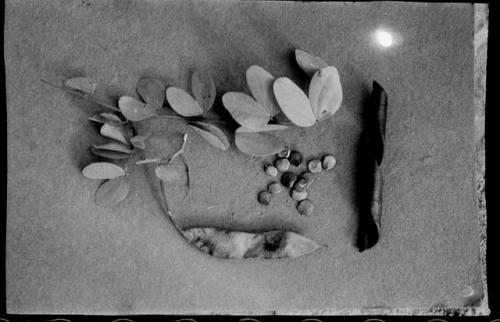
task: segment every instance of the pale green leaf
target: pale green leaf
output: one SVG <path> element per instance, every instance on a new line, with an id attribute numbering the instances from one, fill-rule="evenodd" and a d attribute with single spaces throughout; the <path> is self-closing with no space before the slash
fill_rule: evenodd
<path id="1" fill-rule="evenodd" d="M 137 86 L 137 92 L 142 99 L 149 105 L 151 106 L 157 111 L 162 108 L 165 101 L 165 87 L 162 81 L 158 79 L 147 77 L 140 79 Z"/>
<path id="2" fill-rule="evenodd" d="M 251 129 L 258 129 L 263 127 L 269 122 L 270 116 L 269 112 L 253 98 L 245 93 L 237 92 L 227 92 L 222 97 L 222 101 L 225 107 L 234 119 L 242 126 Z"/>
<path id="3" fill-rule="evenodd" d="M 213 124 L 206 122 L 199 121 L 197 122 L 192 122 L 188 125 L 198 134 L 206 141 L 213 146 L 218 149 L 225 151 L 229 149 L 230 145 L 229 141 L 226 135 L 220 128 Z"/>
<path id="4" fill-rule="evenodd" d="M 169 183 L 173 182 L 178 181 L 180 180 L 184 171 L 184 169 L 183 171 L 184 166 L 166 165 L 158 165 L 155 169 L 155 173 L 158 178 L 163 181 Z"/>
<path id="5" fill-rule="evenodd" d="M 96 82 L 92 79 L 84 77 L 74 77 L 76 78 L 71 78 L 66 80 L 65 83 L 64 83 L 66 87 L 83 92 L 83 93 L 92 94 L 95 92 L 97 86 Z"/>
<path id="6" fill-rule="evenodd" d="M 103 150 L 107 150 L 125 153 L 127 153 L 129 154 L 133 152 L 129 147 L 125 145 L 120 143 L 111 142 L 109 143 L 108 143 L 100 145 L 94 145 L 93 147 L 96 149 Z"/>
<path id="7" fill-rule="evenodd" d="M 255 133 L 240 131 L 236 131 L 235 136 L 235 143 L 239 150 L 246 154 L 254 156 L 267 156 L 275 154 L 279 152 L 284 149 L 286 145 L 283 141 L 276 137 L 272 135 L 265 133 Z"/>
<path id="8" fill-rule="evenodd" d="M 122 201 L 128 196 L 130 189 L 130 182 L 127 177 L 123 176 L 119 177 L 105 181 L 98 187 L 95 193 L 94 199 L 97 205 L 104 207 L 110 207 L 114 206 L 118 204 Z"/>
<path id="9" fill-rule="evenodd" d="M 316 71 L 326 67 L 329 65 L 325 61 L 320 58 L 310 54 L 307 52 L 296 48 L 295 53 L 295 57 L 298 65 L 308 76 L 312 76 Z"/>
<path id="10" fill-rule="evenodd" d="M 288 126 L 280 124 L 267 124 L 261 128 L 255 129 L 249 129 L 244 127 L 240 127 L 235 131 L 242 133 L 249 133 L 264 132 L 279 131 L 288 129 Z"/>
<path id="11" fill-rule="evenodd" d="M 130 143 L 136 148 L 141 149 L 143 150 L 145 147 L 145 140 L 149 137 L 147 136 L 138 135 L 136 136 L 135 136 L 130 139 Z"/>
<path id="12" fill-rule="evenodd" d="M 337 70 L 334 66 L 330 66 L 321 69 L 315 73 L 311 80 L 309 88 L 309 97 L 312 109 L 317 121 L 322 120 L 334 114 L 340 108 L 342 100 L 342 90 L 339 75 Z"/>
<path id="13" fill-rule="evenodd" d="M 102 117 L 102 118 L 108 121 L 110 121 L 118 123 L 124 123 L 124 122 L 118 115 L 111 113 L 104 113 L 106 112 L 98 114 Z"/>
<path id="14" fill-rule="evenodd" d="M 151 117 L 156 116 L 156 110 L 154 106 L 148 105 L 141 102 L 131 97 L 127 96 L 121 96 L 118 102 L 118 105 L 121 111 L 125 118 L 131 121 L 141 121 Z"/>
<path id="15" fill-rule="evenodd" d="M 102 149 L 91 148 L 91 152 L 96 155 L 105 158 L 115 160 L 119 160 L 126 159 L 130 157 L 130 153 L 127 153 L 110 150 Z"/>
<path id="16" fill-rule="evenodd" d="M 196 100 L 200 105 L 205 113 L 213 106 L 215 100 L 216 92 L 215 84 L 213 79 L 211 75 L 208 71 L 195 70 L 192 75 L 191 87 L 193 95 Z"/>
<path id="17" fill-rule="evenodd" d="M 125 175 L 124 169 L 117 165 L 112 163 L 106 162 L 95 162 L 88 165 L 82 170 L 82 174 L 86 177 L 92 179 L 111 179 Z"/>
<path id="18" fill-rule="evenodd" d="M 251 93 L 258 103 L 265 107 L 271 116 L 273 116 L 280 112 L 280 109 L 276 100 L 274 96 L 273 89 L 273 84 L 275 77 L 273 76 L 263 68 L 257 65 L 253 65 L 248 68 L 246 72 L 246 76 L 247 84 Z"/>
<path id="19" fill-rule="evenodd" d="M 275 96 L 281 109 L 289 120 L 298 126 L 303 127 L 309 127 L 315 124 L 316 118 L 314 114 L 308 97 L 295 83 L 288 78 L 284 77 L 276 79 L 273 85 Z"/>
<path id="20" fill-rule="evenodd" d="M 203 110 L 198 102 L 188 93 L 180 88 L 176 87 L 169 87 L 166 91 L 167 100 L 170 105 L 174 111 L 180 115 L 187 117 L 198 116 L 203 114 Z"/>
<path id="21" fill-rule="evenodd" d="M 115 126 L 107 123 L 105 125 L 104 123 L 100 130 L 100 134 L 105 137 L 118 141 L 127 145 L 128 145 L 128 142 L 125 136 L 125 134 L 122 127 Z"/>

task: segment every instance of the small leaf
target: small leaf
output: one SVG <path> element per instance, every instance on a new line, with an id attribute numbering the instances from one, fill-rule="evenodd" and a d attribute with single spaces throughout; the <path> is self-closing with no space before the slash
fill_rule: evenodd
<path id="1" fill-rule="evenodd" d="M 229 140 L 223 131 L 215 125 L 205 122 L 198 121 L 200 122 L 192 122 L 189 124 L 191 128 L 205 140 L 210 144 L 216 148 L 224 151 L 228 150 L 230 146 Z"/>
<path id="2" fill-rule="evenodd" d="M 273 89 L 273 84 L 275 77 L 273 76 L 263 68 L 257 65 L 253 65 L 248 68 L 246 72 L 246 76 L 247 84 L 253 97 L 264 107 L 265 107 L 271 116 L 277 115 L 280 111 L 279 106 L 274 96 Z"/>
<path id="3" fill-rule="evenodd" d="M 144 136 L 139 135 L 135 136 L 130 139 L 130 143 L 136 148 L 141 149 L 143 150 L 145 147 L 145 141 L 148 137 L 149 136 Z"/>
<path id="4" fill-rule="evenodd" d="M 96 114 L 88 118 L 88 120 L 103 124 L 106 123 L 106 119 L 105 119 L 101 116 L 98 114 Z"/>
<path id="5" fill-rule="evenodd" d="M 92 179 L 111 179 L 125 175 L 124 169 L 115 164 L 107 162 L 96 162 L 88 165 L 82 170 L 82 174 L 86 177 Z"/>
<path id="6" fill-rule="evenodd" d="M 325 61 L 318 57 L 312 55 L 300 49 L 295 49 L 295 57 L 297 62 L 299 66 L 308 76 L 312 76 L 316 71 L 326 67 L 329 65 Z"/>
<path id="7" fill-rule="evenodd" d="M 143 103 L 131 97 L 127 96 L 123 96 L 119 99 L 118 103 L 120 110 L 125 117 L 127 119 L 131 121 L 139 121 L 155 116 L 156 112 L 155 107 Z"/>
<path id="8" fill-rule="evenodd" d="M 124 123 L 124 122 L 118 115 L 111 113 L 100 113 L 99 115 L 104 119 L 108 121 L 112 121 L 118 123 Z"/>
<path id="9" fill-rule="evenodd" d="M 91 152 L 96 155 L 105 158 L 115 160 L 119 160 L 126 159 L 130 157 L 130 153 L 119 152 L 110 150 L 101 149 L 91 148 Z"/>
<path id="10" fill-rule="evenodd" d="M 246 154 L 254 156 L 267 156 L 275 154 L 284 149 L 286 145 L 283 141 L 272 135 L 264 133 L 251 133 L 237 130 L 235 134 L 235 143 L 239 150 Z"/>
<path id="11" fill-rule="evenodd" d="M 158 178 L 163 181 L 169 183 L 174 182 L 180 180 L 182 172 L 184 172 L 179 169 L 182 167 L 170 165 L 158 165 L 155 169 L 155 173 Z"/>
<path id="12" fill-rule="evenodd" d="M 153 107 L 157 111 L 162 108 L 165 100 L 165 87 L 162 81 L 158 79 L 146 77 L 147 78 L 141 78 L 138 83 L 137 88 L 137 92 L 144 101 L 149 105 Z"/>
<path id="13" fill-rule="evenodd" d="M 309 127 L 315 124 L 316 120 L 309 100 L 305 93 L 293 82 L 288 78 L 282 77 L 277 79 L 276 79 L 273 85 L 275 95 L 280 107 L 289 120 L 298 126 L 303 127 Z"/>
<path id="14" fill-rule="evenodd" d="M 121 142 L 127 145 L 128 145 L 128 142 L 126 138 L 122 128 L 117 126 L 115 126 L 107 123 L 102 126 L 100 130 L 100 134 L 105 137 Z"/>
<path id="15" fill-rule="evenodd" d="M 222 97 L 222 101 L 225 107 L 231 115 L 240 125 L 250 129 L 259 129 L 266 125 L 269 121 L 270 115 L 268 111 L 254 99 L 250 96 L 244 93 L 238 92 L 227 92 Z"/>
<path id="16" fill-rule="evenodd" d="M 107 150 L 125 153 L 127 153 L 129 154 L 133 152 L 129 147 L 120 143 L 119 143 L 112 142 L 108 143 L 100 145 L 94 145 L 93 147 L 96 149 L 103 150 Z"/>
<path id="17" fill-rule="evenodd" d="M 174 111 L 183 116 L 187 117 L 198 116 L 203 114 L 203 110 L 198 102 L 188 93 L 180 88 L 176 87 L 169 87 L 166 91 L 167 100 L 170 105 Z"/>
<path id="18" fill-rule="evenodd" d="M 205 113 L 210 110 L 214 103 L 216 94 L 216 90 L 214 81 L 211 75 L 208 71 L 195 70 L 192 75 L 191 87 L 193 95 L 202 108 Z"/>
<path id="19" fill-rule="evenodd" d="M 315 116 L 318 121 L 322 120 L 334 114 L 340 108 L 342 100 L 342 90 L 339 75 L 337 70 L 334 66 L 330 66 L 321 69 L 315 73 L 311 80 L 309 88 L 309 97 L 312 109 Z"/>
<path id="20" fill-rule="evenodd" d="M 66 80 L 64 84 L 66 85 L 64 86 L 89 94 L 93 94 L 95 91 L 97 86 L 96 82 L 92 79 L 83 77 L 74 77 L 76 78 L 71 78 Z"/>
<path id="21" fill-rule="evenodd" d="M 130 189 L 130 182 L 127 177 L 123 176 L 112 179 L 106 181 L 100 185 L 97 189 L 95 193 L 94 199 L 97 205 L 104 207 L 109 207 L 114 206 L 118 204 L 122 201 L 128 196 Z"/>
<path id="22" fill-rule="evenodd" d="M 288 129 L 288 126 L 279 124 L 267 124 L 261 128 L 257 129 L 248 129 L 244 127 L 241 127 L 237 129 L 238 132 L 243 133 L 251 133 L 262 132 L 279 131 Z"/>

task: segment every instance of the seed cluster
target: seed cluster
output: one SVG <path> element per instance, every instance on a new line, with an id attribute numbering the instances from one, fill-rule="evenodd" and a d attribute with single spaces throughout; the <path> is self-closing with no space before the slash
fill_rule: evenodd
<path id="1" fill-rule="evenodd" d="M 303 153 L 286 149 L 277 154 L 274 163 L 269 163 L 263 168 L 268 176 L 275 178 L 282 172 L 279 182 L 273 181 L 267 185 L 267 189 L 258 193 L 258 202 L 266 206 L 270 204 L 274 195 L 282 193 L 282 186 L 289 189 L 291 198 L 297 202 L 296 208 L 300 215 L 309 216 L 313 213 L 314 205 L 308 197 L 307 189 L 311 186 L 317 174 L 323 171 L 328 171 L 334 168 L 336 164 L 336 160 L 334 156 L 329 154 L 324 156 L 320 159 L 312 159 L 307 162 L 305 166 L 307 170 L 299 174 L 291 170 L 295 167 L 297 171 L 304 161 Z"/>

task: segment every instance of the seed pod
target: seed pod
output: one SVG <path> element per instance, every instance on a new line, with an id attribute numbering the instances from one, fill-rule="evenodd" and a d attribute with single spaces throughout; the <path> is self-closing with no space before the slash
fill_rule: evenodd
<path id="1" fill-rule="evenodd" d="M 304 199 L 297 204 L 297 209 L 301 216 L 310 216 L 312 213 L 314 209 L 314 206 L 312 202 L 308 199 Z"/>
<path id="2" fill-rule="evenodd" d="M 289 149 L 288 147 L 276 154 L 278 156 L 276 157 L 284 158 L 288 158 L 291 152 L 290 147 Z"/>
<path id="3" fill-rule="evenodd" d="M 293 199 L 297 201 L 301 201 L 305 199 L 307 199 L 307 192 L 306 190 L 300 191 L 295 190 L 297 189 L 293 189 L 291 193 L 292 200 Z"/>
<path id="4" fill-rule="evenodd" d="M 322 171 L 322 164 L 320 160 L 318 159 L 313 159 L 308 162 L 308 168 L 311 173 L 318 173 Z"/>
<path id="5" fill-rule="evenodd" d="M 286 187 L 286 188 L 290 188 L 294 186 L 296 179 L 297 181 L 297 177 L 294 173 L 290 172 L 287 172 L 282 175 L 281 180 L 282 185 Z"/>
<path id="6" fill-rule="evenodd" d="M 272 165 L 266 165 L 265 170 L 265 171 L 269 176 L 273 177 L 277 176 L 278 172 L 278 169 Z"/>
<path id="7" fill-rule="evenodd" d="M 290 156 L 288 158 L 291 164 L 295 166 L 299 166 L 302 162 L 303 160 L 303 156 L 300 152 L 296 151 L 292 151 L 290 154 Z"/>
<path id="8" fill-rule="evenodd" d="M 267 191 L 273 195 L 275 195 L 281 193 L 282 189 L 281 190 L 281 185 L 277 182 L 273 182 L 269 184 L 267 188 Z"/>
<path id="9" fill-rule="evenodd" d="M 280 172 L 284 172 L 288 170 L 290 166 L 290 162 L 288 159 L 284 158 L 280 158 L 276 160 L 274 165 Z"/>
<path id="10" fill-rule="evenodd" d="M 270 193 L 266 191 L 261 191 L 258 195 L 258 202 L 263 205 L 269 205 L 271 202 L 271 197 L 272 199 L 271 193 Z"/>
<path id="11" fill-rule="evenodd" d="M 332 155 L 325 155 L 322 159 L 322 163 L 323 169 L 327 171 L 332 169 L 334 168 L 336 164 L 336 160 L 334 156 Z"/>
<path id="12" fill-rule="evenodd" d="M 309 187 L 310 183 L 307 179 L 302 178 L 298 178 L 294 186 L 294 190 L 301 192 L 305 190 Z"/>

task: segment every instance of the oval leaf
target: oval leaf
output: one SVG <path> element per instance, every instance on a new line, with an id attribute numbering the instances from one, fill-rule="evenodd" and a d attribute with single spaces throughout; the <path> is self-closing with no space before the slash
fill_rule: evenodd
<path id="1" fill-rule="evenodd" d="M 247 84 L 252 95 L 262 106 L 266 108 L 270 115 L 273 116 L 280 112 L 280 109 L 276 100 L 274 96 L 273 89 L 273 84 L 275 77 L 273 76 L 263 68 L 257 65 L 253 65 L 248 68 L 246 72 L 246 76 Z"/>
<path id="2" fill-rule="evenodd" d="M 315 73 L 311 80 L 309 88 L 309 97 L 312 109 L 317 121 L 322 120 L 332 115 L 340 108 L 342 100 L 342 90 L 339 75 L 337 69 L 330 65 L 329 67 L 323 68 Z"/>
<path id="3" fill-rule="evenodd" d="M 281 109 L 290 121 L 301 127 L 309 127 L 315 124 L 316 118 L 312 110 L 310 102 L 305 93 L 292 81 L 288 78 L 282 77 L 275 80 L 273 86 L 275 96 Z"/>
<path id="4" fill-rule="evenodd" d="M 117 143 L 111 142 L 109 143 L 108 143 L 100 145 L 94 145 L 93 147 L 96 149 L 103 150 L 107 150 L 125 153 L 127 153 L 129 154 L 133 152 L 129 147 L 120 143 Z"/>
<path id="5" fill-rule="evenodd" d="M 203 114 L 203 110 L 198 102 L 188 93 L 180 88 L 176 87 L 169 87 L 166 91 L 167 100 L 170 105 L 175 112 L 183 116 L 187 117 L 198 116 Z"/>
<path id="6" fill-rule="evenodd" d="M 145 104 L 131 97 L 127 96 L 123 96 L 119 98 L 118 105 L 120 109 L 125 118 L 131 121 L 140 121 L 152 117 L 156 115 L 156 111 L 154 107 L 150 105 Z"/>
<path id="7" fill-rule="evenodd" d="M 122 201 L 128 196 L 130 189 L 130 181 L 124 176 L 111 179 L 106 181 L 100 185 L 97 189 L 95 193 L 94 199 L 97 205 L 104 207 L 109 207 L 114 206 L 118 204 Z"/>
<path id="8" fill-rule="evenodd" d="M 111 179 L 126 175 L 124 169 L 112 163 L 106 162 L 96 162 L 88 165 L 82 170 L 82 174 L 86 177 L 92 179 Z"/>
<path id="9" fill-rule="evenodd" d="M 260 129 L 268 123 L 270 116 L 269 112 L 253 98 L 245 93 L 237 92 L 227 92 L 222 97 L 222 102 L 233 118 L 242 126 L 251 129 Z"/>
<path id="10" fill-rule="evenodd" d="M 191 128 L 205 140 L 210 144 L 216 148 L 224 151 L 228 150 L 230 146 L 229 140 L 225 134 L 221 129 L 214 125 L 206 122 L 192 122 L 190 125 Z"/>
<path id="11" fill-rule="evenodd" d="M 118 127 L 107 123 L 102 126 L 100 130 L 100 134 L 105 137 L 121 142 L 127 145 L 128 145 L 127 138 L 126 140 L 125 135 L 121 127 Z"/>
<path id="12" fill-rule="evenodd" d="M 239 150 L 244 153 L 249 155 L 256 156 L 268 156 L 277 153 L 285 148 L 286 144 L 282 141 L 276 137 L 272 135 L 264 133 L 252 133 L 248 132 L 236 131 L 235 136 L 235 143 Z"/>
<path id="13" fill-rule="evenodd" d="M 215 100 L 216 92 L 215 84 L 213 79 L 211 75 L 208 71 L 195 70 L 192 75 L 191 87 L 193 95 L 202 108 L 205 113 L 212 107 Z"/>
<path id="14" fill-rule="evenodd" d="M 158 178 L 163 181 L 169 183 L 173 182 L 178 181 L 180 180 L 184 171 L 181 169 L 182 167 L 170 165 L 160 165 L 155 168 L 155 173 Z"/>
<path id="15" fill-rule="evenodd" d="M 295 49 L 295 57 L 297 62 L 299 66 L 308 76 L 312 76 L 316 71 L 326 67 L 329 65 L 325 61 L 318 57 L 314 56 L 310 54 L 305 51 L 299 49 Z"/>
<path id="16" fill-rule="evenodd" d="M 99 116 L 100 116 L 104 119 L 108 121 L 119 123 L 125 123 L 118 115 L 111 113 L 100 113 Z"/>
<path id="17" fill-rule="evenodd" d="M 151 106 L 157 111 L 162 108 L 165 100 L 165 87 L 162 81 L 158 79 L 146 77 L 147 78 L 141 78 L 138 83 L 137 88 L 137 92 L 142 99 L 149 105 Z"/>
<path id="18" fill-rule="evenodd" d="M 130 154 L 128 153 L 119 152 L 110 150 L 101 149 L 91 148 L 91 152 L 96 155 L 105 158 L 115 160 L 119 160 L 126 159 L 130 157 Z"/>
<path id="19" fill-rule="evenodd" d="M 145 140 L 149 137 L 145 136 L 138 135 L 136 136 L 135 136 L 130 139 L 130 143 L 136 148 L 140 149 L 144 149 L 145 147 Z"/>
<path id="20" fill-rule="evenodd" d="M 279 124 L 267 124 L 263 127 L 258 129 L 248 129 L 243 127 L 239 127 L 237 130 L 237 132 L 244 133 L 251 133 L 262 132 L 279 131 L 283 130 L 288 129 L 288 126 Z"/>
<path id="21" fill-rule="evenodd" d="M 92 94 L 95 92 L 97 85 L 95 81 L 89 78 L 81 77 L 74 77 L 76 78 L 71 78 L 66 80 L 65 82 L 65 86 L 88 94 Z"/>

